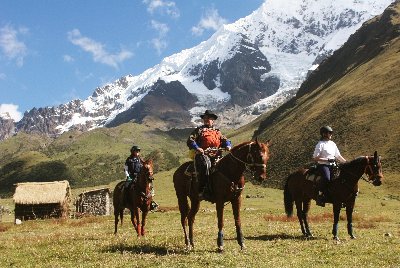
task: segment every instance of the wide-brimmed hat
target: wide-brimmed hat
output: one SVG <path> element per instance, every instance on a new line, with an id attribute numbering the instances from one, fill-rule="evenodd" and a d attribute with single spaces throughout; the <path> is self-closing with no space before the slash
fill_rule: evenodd
<path id="1" fill-rule="evenodd" d="M 210 110 L 206 110 L 204 114 L 203 114 L 199 116 L 203 119 L 206 115 L 207 116 L 211 118 L 213 118 L 213 120 L 215 120 L 219 117 Z"/>

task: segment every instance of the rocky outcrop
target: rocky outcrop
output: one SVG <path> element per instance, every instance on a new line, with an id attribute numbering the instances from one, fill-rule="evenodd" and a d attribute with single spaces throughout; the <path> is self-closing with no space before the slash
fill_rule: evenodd
<path id="1" fill-rule="evenodd" d="M 7 114 L 3 114 L 5 115 L 0 116 L 0 141 L 3 140 L 4 140 L 14 135 L 15 133 L 15 123 L 13 119 Z"/>

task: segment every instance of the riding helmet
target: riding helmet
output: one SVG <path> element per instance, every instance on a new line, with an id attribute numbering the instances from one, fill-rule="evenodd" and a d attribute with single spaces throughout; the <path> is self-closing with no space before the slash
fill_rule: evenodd
<path id="1" fill-rule="evenodd" d="M 130 151 L 133 152 L 135 151 L 140 152 L 140 150 L 141 150 L 139 146 L 134 145 L 134 147 L 133 145 Z"/>
<path id="2" fill-rule="evenodd" d="M 320 128 L 320 134 L 323 135 L 321 134 L 326 133 L 331 132 L 332 134 L 333 130 L 330 126 L 324 126 Z"/>

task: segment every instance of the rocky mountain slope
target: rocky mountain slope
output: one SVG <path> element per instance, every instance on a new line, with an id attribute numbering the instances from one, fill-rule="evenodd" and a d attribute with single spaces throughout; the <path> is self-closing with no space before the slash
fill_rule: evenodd
<path id="1" fill-rule="evenodd" d="M 319 136 L 318 132 L 321 125 L 331 125 L 335 131 L 334 140 L 338 145 L 344 157 L 349 160 L 360 155 L 372 154 L 376 150 L 382 156 L 385 176 L 389 174 L 396 178 L 400 172 L 399 144 L 400 128 L 398 121 L 400 114 L 400 101 L 399 97 L 400 81 L 400 1 L 397 1 L 381 15 L 367 22 L 336 52 L 321 64 L 309 78 L 302 85 L 296 96 L 276 109 L 262 115 L 250 123 L 227 134 L 233 143 L 237 144 L 256 136 L 261 140 L 271 139 L 271 157 L 268 164 L 269 186 L 280 187 L 287 175 L 298 167 L 311 162 L 311 154 Z M 0 143 L 0 195 L 9 196 L 12 192 L 14 183 L 24 181 L 36 181 L 68 179 L 73 187 L 103 185 L 124 177 L 122 166 L 132 144 L 140 144 L 144 157 L 150 156 L 156 158 L 157 170 L 172 170 L 181 162 L 187 160 L 187 148 L 185 142 L 190 129 L 174 129 L 167 131 L 160 131 L 143 124 L 127 123 L 111 128 L 99 128 L 92 131 L 68 131 L 54 139 L 44 135 L 27 134 L 22 132 Z M 389 181 L 384 181 L 385 187 L 399 187 Z M 159 86 L 165 86 L 160 79 Z"/>
<path id="2" fill-rule="evenodd" d="M 311 157 L 316 143 L 319 138 L 319 128 L 324 125 L 330 125 L 335 130 L 333 139 L 337 144 L 342 154 L 347 160 L 351 160 L 361 155 L 371 155 L 376 149 L 383 159 L 384 172 L 398 174 L 400 170 L 399 160 L 400 140 L 400 127 L 398 123 L 400 116 L 400 68 L 400 1 L 396 1 L 381 15 L 367 22 L 338 50 L 320 65 L 318 69 L 302 84 L 296 96 L 275 110 L 263 116 L 254 135 L 262 139 L 272 139 L 272 155 L 270 165 L 271 178 L 279 185 L 289 173 L 299 167 L 311 162 Z"/>
<path id="3" fill-rule="evenodd" d="M 29 133 L 43 133 L 50 136 L 56 136 L 68 130 L 77 130 L 84 131 L 105 126 L 114 126 L 131 121 L 163 129 L 186 127 L 194 124 L 199 114 L 207 108 L 217 111 L 221 116 L 220 125 L 235 128 L 253 120 L 260 114 L 278 106 L 289 98 L 293 96 L 309 71 L 315 68 L 319 62 L 342 45 L 353 32 L 361 26 L 363 22 L 381 13 L 393 0 L 367 1 L 327 0 L 272 0 L 266 2 L 257 10 L 248 16 L 221 28 L 208 40 L 196 46 L 166 58 L 159 64 L 136 76 L 129 75 L 121 78 L 113 83 L 97 88 L 92 95 L 85 100 L 76 100 L 54 107 L 34 108 L 26 112 L 22 120 L 16 123 L 16 131 L 23 131 Z M 1 134 L 1 140 L 10 134 Z"/>

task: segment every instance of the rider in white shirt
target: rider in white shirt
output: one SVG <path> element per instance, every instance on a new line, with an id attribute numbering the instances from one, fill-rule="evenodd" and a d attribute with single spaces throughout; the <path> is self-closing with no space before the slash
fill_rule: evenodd
<path id="1" fill-rule="evenodd" d="M 319 205 L 324 206 L 327 190 L 328 183 L 331 181 L 331 163 L 335 162 L 335 159 L 342 163 L 346 162 L 345 158 L 341 155 L 337 146 L 332 140 L 333 129 L 329 126 L 325 126 L 320 129 L 321 138 L 315 147 L 313 155 L 313 160 L 317 161 L 318 165 L 316 166 L 322 175 L 322 179 L 320 185 L 320 189 L 318 198 L 317 203 Z"/>

